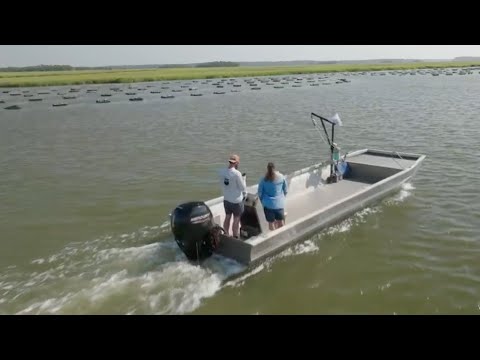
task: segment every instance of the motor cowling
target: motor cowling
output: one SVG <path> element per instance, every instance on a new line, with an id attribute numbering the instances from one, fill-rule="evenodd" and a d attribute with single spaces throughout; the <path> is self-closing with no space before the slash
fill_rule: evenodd
<path id="1" fill-rule="evenodd" d="M 215 224 L 213 220 L 213 215 L 209 207 L 204 202 L 195 201 L 184 203 L 177 206 L 171 214 L 171 229 L 177 244 L 190 261 L 201 261 L 211 256 L 218 246 L 220 238 L 220 234 L 224 232 L 222 228 Z"/>

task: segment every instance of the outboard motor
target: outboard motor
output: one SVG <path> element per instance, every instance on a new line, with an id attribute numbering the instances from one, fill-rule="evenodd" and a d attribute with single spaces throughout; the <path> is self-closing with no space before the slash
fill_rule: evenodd
<path id="1" fill-rule="evenodd" d="M 171 229 L 177 243 L 180 248 L 185 254 L 189 260 L 196 261 L 200 261 L 205 259 L 212 255 L 213 251 L 218 247 L 220 239 L 220 234 L 225 231 L 219 226 L 214 223 L 212 213 L 209 207 L 203 202 L 196 201 L 181 204 L 176 207 L 171 215 Z"/>

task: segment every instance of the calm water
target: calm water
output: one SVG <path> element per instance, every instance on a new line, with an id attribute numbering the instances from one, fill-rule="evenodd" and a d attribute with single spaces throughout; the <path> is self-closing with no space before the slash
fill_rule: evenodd
<path id="1" fill-rule="evenodd" d="M 260 91 L 252 91 L 242 78 L 235 81 L 241 88 L 223 82 L 223 90 L 209 83 L 175 82 L 131 85 L 146 90 L 133 90 L 122 84 L 123 93 L 110 92 L 110 86 L 82 86 L 75 100 L 58 100 L 72 87 L 56 87 L 40 102 L 28 102 L 28 98 L 0 93 L 0 156 L 0 314 L 311 314 L 420 314 L 475 314 L 480 312 L 480 146 L 480 75 L 475 71 L 473 75 L 335 76 L 350 79 L 351 83 L 325 85 L 316 76 L 302 76 L 302 87 L 292 88 L 292 81 L 281 90 L 259 82 Z M 343 149 L 375 148 L 422 153 L 428 155 L 414 180 L 397 193 L 251 269 L 220 257 L 212 257 L 203 268 L 188 264 L 169 234 L 168 214 L 178 203 L 195 199 L 206 200 L 220 195 L 215 173 L 231 152 L 238 152 L 249 184 L 258 181 L 268 161 L 275 161 L 281 172 L 288 173 L 324 159 L 328 150 L 314 130 L 309 115 L 311 111 L 328 116 L 338 111 L 345 125 L 335 133 Z M 103 93 L 112 93 L 110 105 L 94 103 Z M 132 103 L 124 93 L 132 90 L 145 101 Z M 173 100 L 159 98 L 173 89 L 182 89 Z M 30 91 L 33 95 L 46 89 L 17 89 L 10 92 Z M 21 104 L 22 110 L 3 110 L 10 104 Z M 67 107 L 51 107 L 54 102 L 69 102 Z M 199 89 L 194 91 L 179 86 L 187 83 Z M 318 86 L 309 86 L 308 77 L 313 77 Z M 203 93 L 202 97 L 189 97 L 190 92 Z M 97 93 L 86 94 L 86 89 L 98 89 Z M 225 91 L 225 95 L 214 95 L 212 91 Z M 150 94 L 152 90 L 161 90 L 163 94 Z"/>

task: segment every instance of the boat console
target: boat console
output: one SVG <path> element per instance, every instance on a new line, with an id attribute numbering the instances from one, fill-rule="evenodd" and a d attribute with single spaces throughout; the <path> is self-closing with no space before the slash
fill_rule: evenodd
<path id="1" fill-rule="evenodd" d="M 248 193 L 244 200 L 244 211 L 240 219 L 241 228 L 240 231 L 240 235 L 242 239 L 247 239 L 251 237 L 259 235 L 263 231 L 260 223 L 260 219 L 258 215 L 257 209 L 257 205 L 259 201 L 257 194 Z"/>

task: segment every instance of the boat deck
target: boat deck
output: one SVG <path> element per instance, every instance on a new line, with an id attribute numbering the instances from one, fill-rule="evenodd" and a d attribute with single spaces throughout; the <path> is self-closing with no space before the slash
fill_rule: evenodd
<path id="1" fill-rule="evenodd" d="M 394 169 L 402 170 L 410 167 L 414 165 L 417 159 L 412 159 L 407 157 L 402 156 L 402 158 L 396 157 L 389 155 L 372 154 L 367 152 L 350 158 L 349 156 L 346 161 L 351 164 L 366 165 Z"/>
<path id="2" fill-rule="evenodd" d="M 345 179 L 337 183 L 320 186 L 312 191 L 292 197 L 287 196 L 285 208 L 287 215 L 286 222 L 293 222 L 316 211 L 320 210 L 357 192 L 368 187 L 369 183 L 367 183 Z"/>

